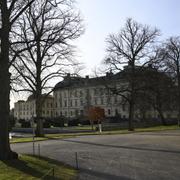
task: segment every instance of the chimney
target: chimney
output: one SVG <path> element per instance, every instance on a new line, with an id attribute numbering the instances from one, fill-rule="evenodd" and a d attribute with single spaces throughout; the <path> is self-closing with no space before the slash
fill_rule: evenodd
<path id="1" fill-rule="evenodd" d="M 70 80 L 71 75 L 69 74 L 71 73 L 67 73 L 65 77 L 64 78 L 65 82 L 67 80 Z"/>

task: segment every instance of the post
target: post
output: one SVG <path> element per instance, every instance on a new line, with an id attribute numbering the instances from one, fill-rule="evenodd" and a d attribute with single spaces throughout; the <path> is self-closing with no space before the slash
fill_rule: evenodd
<path id="1" fill-rule="evenodd" d="M 99 132 L 102 133 L 102 125 L 103 124 L 99 123 Z"/>
<path id="2" fill-rule="evenodd" d="M 53 166 L 52 172 L 53 174 L 52 173 L 54 179 L 55 175 L 55 171 Z"/>
<path id="3" fill-rule="evenodd" d="M 32 126 L 33 142 L 33 155 L 35 155 L 35 134 L 34 123 L 34 119 L 32 114 L 31 126 Z"/>
<path id="4" fill-rule="evenodd" d="M 77 152 L 75 152 L 76 164 L 76 169 L 79 169 L 78 158 Z"/>
<path id="5" fill-rule="evenodd" d="M 38 155 L 40 159 L 40 144 L 38 144 Z"/>
<path id="6" fill-rule="evenodd" d="M 35 147 L 34 136 L 33 137 L 33 155 L 35 155 Z"/>

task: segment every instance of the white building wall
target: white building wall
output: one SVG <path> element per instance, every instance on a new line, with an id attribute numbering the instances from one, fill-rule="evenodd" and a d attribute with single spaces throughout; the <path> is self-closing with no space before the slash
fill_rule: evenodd
<path id="1" fill-rule="evenodd" d="M 56 112 L 56 117 L 63 115 L 63 116 L 73 118 L 85 113 L 86 110 L 88 106 L 97 106 L 102 108 L 105 110 L 105 114 L 107 117 L 110 116 L 114 116 L 118 113 L 122 117 L 127 118 L 128 112 L 127 104 L 126 106 L 122 108 L 121 102 L 121 98 L 118 96 L 110 94 L 104 86 L 98 86 L 86 87 L 59 89 L 54 92 Z M 87 92 L 88 90 L 89 94 Z"/>
<path id="2" fill-rule="evenodd" d="M 29 120 L 33 117 L 36 117 L 36 105 L 35 100 L 30 100 L 26 101 L 19 101 L 15 103 L 14 110 L 14 117 L 16 117 L 18 119 L 23 119 L 28 121 Z M 54 117 L 55 108 L 54 107 L 54 98 L 48 98 L 44 101 L 42 109 L 42 117 L 47 118 Z"/>

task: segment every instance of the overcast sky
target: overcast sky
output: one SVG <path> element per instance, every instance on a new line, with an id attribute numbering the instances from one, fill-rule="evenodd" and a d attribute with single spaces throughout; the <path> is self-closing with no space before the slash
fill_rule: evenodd
<path id="1" fill-rule="evenodd" d="M 105 40 L 108 34 L 118 32 L 124 24 L 126 19 L 129 17 L 141 23 L 156 27 L 161 30 L 162 36 L 164 39 L 170 36 L 175 35 L 180 35 L 180 0 L 77 0 L 77 6 L 80 10 L 84 19 L 84 22 L 86 30 L 85 34 L 81 37 L 77 43 L 78 45 L 79 55 L 78 59 L 86 64 L 86 70 L 82 73 L 85 75 L 91 73 L 91 71 L 95 66 L 99 65 L 105 56 L 105 52 L 106 46 Z"/>

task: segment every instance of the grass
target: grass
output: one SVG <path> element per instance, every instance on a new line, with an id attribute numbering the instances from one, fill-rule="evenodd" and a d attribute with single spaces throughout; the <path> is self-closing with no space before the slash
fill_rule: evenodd
<path id="1" fill-rule="evenodd" d="M 175 130 L 180 129 L 177 125 L 172 125 L 168 126 L 159 126 L 144 128 L 136 128 L 135 131 L 128 131 L 127 129 L 115 130 L 104 131 L 100 134 L 98 131 L 94 132 L 95 131 L 89 132 L 74 133 L 64 134 L 46 134 L 45 137 L 39 138 L 40 137 L 35 138 L 35 141 L 41 141 L 53 139 L 62 139 L 75 137 L 79 136 L 92 135 L 108 135 L 121 134 L 125 134 L 141 132 L 149 132 L 160 131 L 171 130 Z M 12 138 L 10 142 L 13 143 L 31 142 L 32 142 L 32 137 L 24 138 Z"/>
<path id="2" fill-rule="evenodd" d="M 57 161 L 46 158 L 39 158 L 32 156 L 24 155 L 20 155 L 18 160 L 4 161 L 0 161 L 0 171 L 1 169 L 0 178 L 2 180 L 12 180 L 10 179 L 17 180 L 24 180 L 24 179 L 28 180 L 32 180 L 41 179 L 41 177 L 45 174 L 52 168 L 54 168 L 54 175 L 55 175 L 54 179 L 60 179 L 58 180 L 65 179 L 63 180 L 77 179 L 77 175 L 78 171 L 68 166 L 58 162 Z M 49 180 L 53 179 L 52 171 L 48 176 L 44 178 Z"/>

